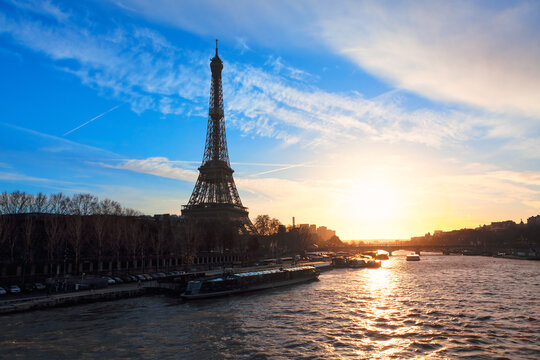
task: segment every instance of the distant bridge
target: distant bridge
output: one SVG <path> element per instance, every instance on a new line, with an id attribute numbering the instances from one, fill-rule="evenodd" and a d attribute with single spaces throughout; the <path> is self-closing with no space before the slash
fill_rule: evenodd
<path id="1" fill-rule="evenodd" d="M 400 250 L 407 250 L 419 254 L 423 251 L 424 252 L 440 252 L 444 254 L 457 253 L 462 253 L 465 251 L 473 251 L 478 250 L 472 247 L 455 246 L 441 245 L 409 245 L 405 244 L 401 245 L 393 244 L 360 244 L 354 247 L 357 251 L 362 252 L 382 250 L 387 251 L 391 256 L 393 252 Z"/>

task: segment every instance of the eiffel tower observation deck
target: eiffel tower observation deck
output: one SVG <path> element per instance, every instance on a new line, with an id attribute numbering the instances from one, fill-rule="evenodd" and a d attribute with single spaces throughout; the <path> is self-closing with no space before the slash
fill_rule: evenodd
<path id="1" fill-rule="evenodd" d="M 209 105 L 209 113 L 205 149 L 202 164 L 199 168 L 199 175 L 192 194 L 187 205 L 182 206 L 182 216 L 186 218 L 193 218 L 202 222 L 210 221 L 229 222 L 235 223 L 240 233 L 256 233 L 248 215 L 247 208 L 243 206 L 233 178 L 233 170 L 230 166 L 226 137 L 221 73 L 223 69 L 223 61 L 218 57 L 217 39 L 216 41 L 216 52 L 210 63 L 212 75 Z"/>

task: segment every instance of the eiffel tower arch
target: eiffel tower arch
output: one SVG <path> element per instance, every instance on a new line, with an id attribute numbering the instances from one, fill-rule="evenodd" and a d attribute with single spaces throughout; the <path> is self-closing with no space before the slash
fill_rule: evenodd
<path id="1" fill-rule="evenodd" d="M 193 191 L 187 205 L 182 206 L 182 218 L 186 221 L 200 225 L 203 229 L 207 236 L 224 236 L 221 230 L 226 229 L 225 233 L 232 232 L 243 238 L 256 236 L 257 232 L 249 218 L 247 209 L 242 203 L 235 184 L 233 176 L 234 171 L 230 166 L 226 137 L 221 73 L 223 69 L 223 61 L 218 57 L 217 39 L 215 56 L 211 60 L 210 66 L 212 75 L 209 105 L 209 112 L 205 148 L 202 163 L 199 169 L 199 175 Z"/>

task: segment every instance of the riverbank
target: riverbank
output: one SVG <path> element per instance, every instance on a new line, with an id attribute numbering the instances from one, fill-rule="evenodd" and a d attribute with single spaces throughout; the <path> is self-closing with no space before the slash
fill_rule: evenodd
<path id="1" fill-rule="evenodd" d="M 184 289 L 185 285 L 172 281 L 157 281 L 153 280 L 139 284 L 133 283 L 120 285 L 116 285 L 102 289 L 90 290 L 85 290 L 65 293 L 34 296 L 12 299 L 0 300 L 0 315 L 28 311 L 50 308 L 70 306 L 88 303 L 121 299 L 141 296 L 154 293 L 167 293 L 175 295 L 179 295 Z M 303 264 L 314 266 L 321 271 L 327 271 L 332 269 L 331 264 L 326 262 L 313 262 Z M 238 269 L 241 272 L 256 271 L 273 267 L 271 266 L 263 266 L 261 267 L 249 267 Z M 223 269 L 204 272 L 206 276 L 215 276 L 221 274 Z"/>
<path id="2" fill-rule="evenodd" d="M 2 331 L 0 336 L 1 358 L 12 359 L 135 359 L 222 359 L 226 358 L 273 359 L 343 359 L 424 358 L 437 359 L 476 358 L 537 359 L 540 348 L 538 324 L 540 317 L 540 267 L 533 262 L 482 257 L 448 256 L 425 256 L 419 263 L 406 262 L 405 257 L 391 257 L 378 269 L 338 269 L 321 273 L 319 280 L 294 286 L 193 303 L 167 296 L 147 296 L 2 316 Z"/>
<path id="3" fill-rule="evenodd" d="M 141 296 L 146 294 L 151 286 L 151 283 L 145 283 L 143 287 L 136 284 L 127 284 L 109 288 L 94 290 L 87 290 L 67 293 L 46 295 L 35 297 L 0 301 L 0 315 L 49 308 L 68 306 L 94 302 L 114 300 L 124 298 Z"/>

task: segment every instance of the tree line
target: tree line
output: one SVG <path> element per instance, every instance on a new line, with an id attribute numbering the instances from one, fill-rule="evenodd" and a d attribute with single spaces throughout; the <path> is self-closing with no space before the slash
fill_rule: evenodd
<path id="1" fill-rule="evenodd" d="M 277 218 L 272 218 L 268 215 L 260 215 L 255 218 L 254 225 L 258 232 L 260 238 L 261 250 L 265 256 L 277 256 L 298 254 L 302 254 L 307 251 L 322 250 L 335 250 L 340 249 L 346 246 L 336 235 L 327 240 L 323 240 L 315 233 L 310 233 L 308 229 L 302 228 L 286 228 Z"/>
<path id="2" fill-rule="evenodd" d="M 253 223 L 258 233 L 242 237 L 231 223 L 215 220 L 206 222 L 166 215 L 147 216 L 136 210 L 124 207 L 118 202 L 108 199 L 101 200 L 90 194 L 77 194 L 70 196 L 60 193 L 47 195 L 40 193 L 34 195 L 18 191 L 0 193 L 0 270 L 9 267 L 11 275 L 18 266 L 23 272 L 29 272 L 32 266 L 48 267 L 47 273 L 52 274 L 61 265 L 65 268 L 67 263 L 74 265 L 73 273 L 80 272 L 80 264 L 92 262 L 96 272 L 102 263 L 107 262 L 135 264 L 150 260 L 159 265 L 161 260 L 178 259 L 188 268 L 201 253 L 233 253 L 246 260 L 279 255 L 291 255 L 324 246 L 315 235 L 296 229 L 288 232 L 280 221 L 267 215 L 259 215 Z M 337 237 L 332 241 L 340 243 Z"/>
<path id="3" fill-rule="evenodd" d="M 109 199 L 101 200 L 91 194 L 76 194 L 70 197 L 61 193 L 46 195 L 40 193 L 36 195 L 15 191 L 11 193 L 4 192 L 0 194 L 0 263 L 23 267 L 23 272 L 30 264 L 48 264 L 52 273 L 54 264 L 65 263 L 73 263 L 77 272 L 82 261 L 94 261 L 98 264 L 104 261 L 134 261 L 152 258 L 159 264 L 159 260 L 172 256 L 183 256 L 186 263 L 195 256 L 198 249 L 196 239 L 198 235 L 192 223 L 181 223 L 173 218 L 159 219 L 144 215 L 139 211 L 121 206 L 118 202 Z"/>
<path id="4" fill-rule="evenodd" d="M 70 197 L 61 193 L 48 195 L 40 193 L 36 195 L 15 191 L 10 193 L 4 192 L 0 194 L 0 215 L 9 215 L 31 213 L 87 216 L 94 215 L 109 215 L 140 216 L 143 214 L 136 210 L 122 207 L 118 202 L 109 199 L 101 200 L 97 197 L 90 194 L 76 194 Z"/>
<path id="5" fill-rule="evenodd" d="M 520 249 L 540 249 L 540 224 L 532 222 L 525 224 L 524 223 L 518 224 L 512 222 L 504 228 L 494 230 L 488 224 L 474 229 L 465 229 L 455 230 L 433 234 L 427 234 L 423 236 L 410 238 L 410 245 L 445 246 L 472 248 L 481 251 L 490 252 L 509 251 Z"/>

